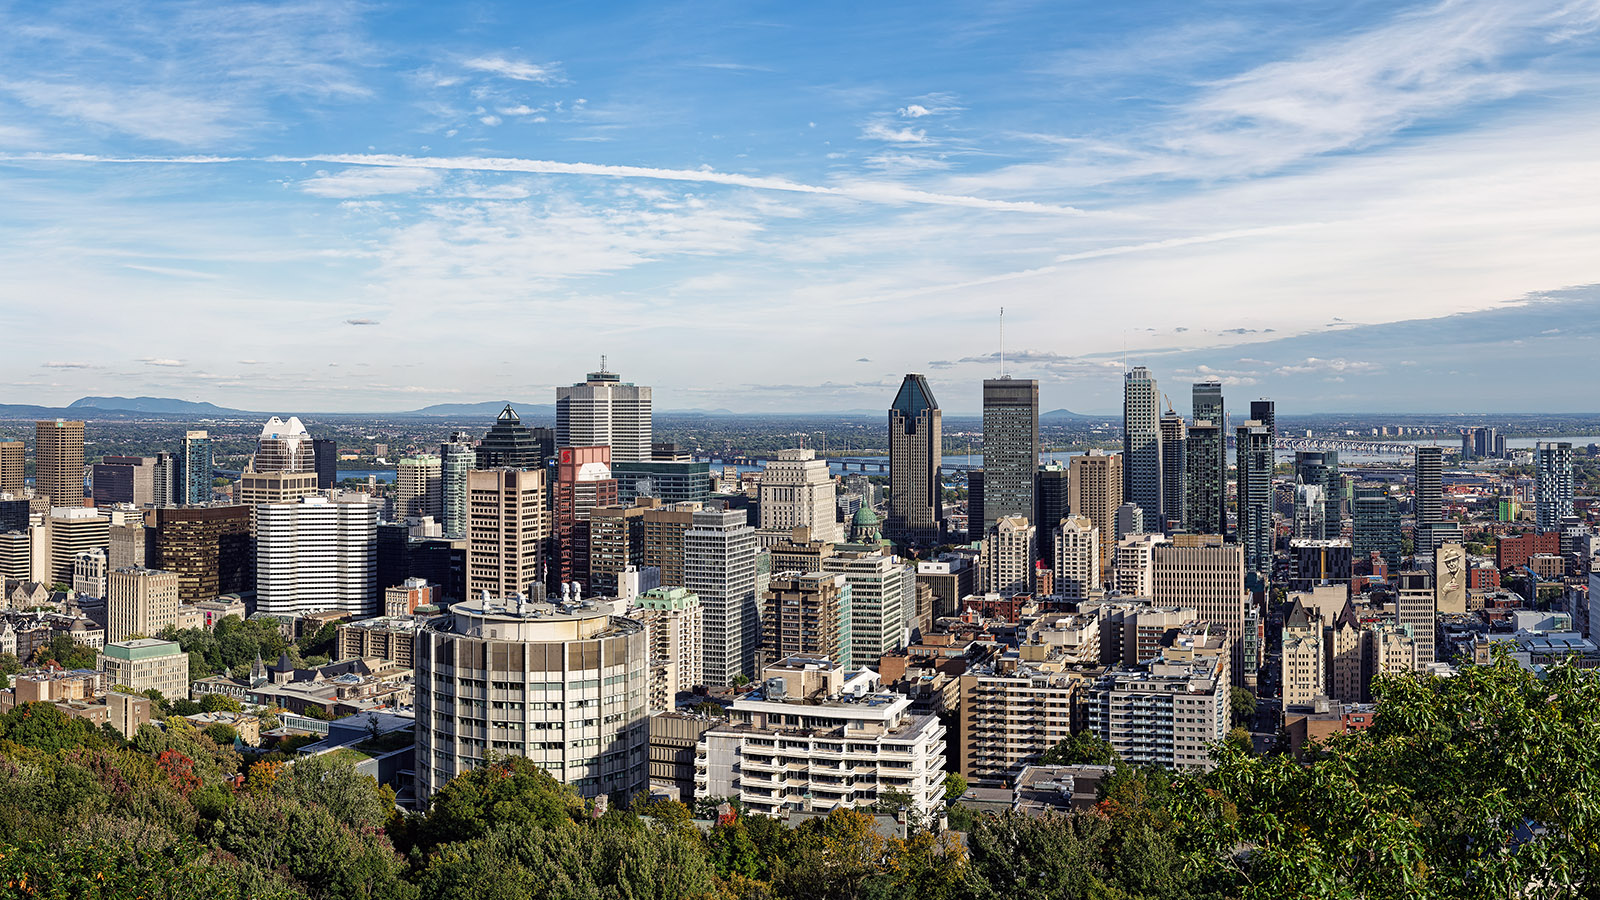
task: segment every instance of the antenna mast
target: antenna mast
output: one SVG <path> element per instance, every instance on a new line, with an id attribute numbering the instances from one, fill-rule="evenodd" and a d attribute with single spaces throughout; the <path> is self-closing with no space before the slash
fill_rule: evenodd
<path id="1" fill-rule="evenodd" d="M 1004 309 L 1002 305 L 1000 308 L 999 322 L 1000 338 L 1000 374 L 1002 378 L 1006 377 L 1005 355 L 1004 332 Z"/>

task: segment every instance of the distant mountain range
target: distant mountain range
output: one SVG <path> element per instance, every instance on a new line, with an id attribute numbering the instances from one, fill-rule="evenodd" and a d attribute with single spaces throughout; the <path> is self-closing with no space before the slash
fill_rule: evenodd
<path id="1" fill-rule="evenodd" d="M 399 416 L 485 418 L 494 419 L 509 402 L 520 418 L 554 418 L 556 408 L 551 404 L 521 403 L 503 400 L 472 403 L 450 403 L 436 404 L 416 410 L 392 414 Z"/>
<path id="2" fill-rule="evenodd" d="M 130 412 L 200 416 L 236 415 L 246 414 L 246 411 L 220 407 L 208 402 L 187 401 L 169 398 L 141 397 L 132 398 L 118 397 L 84 397 L 73 402 L 67 409 L 72 410 L 93 409 L 99 411 L 108 410 Z"/>
<path id="3" fill-rule="evenodd" d="M 1041 423 L 1062 422 L 1086 422 L 1091 421 L 1102 422 L 1120 418 L 1120 416 L 1098 416 L 1078 413 L 1065 409 L 1058 409 L 1040 414 Z"/>
<path id="4" fill-rule="evenodd" d="M 0 404 L 0 419 L 40 419 L 63 418 L 116 419 L 158 418 L 166 419 L 251 418 L 294 412 L 282 410 L 271 413 L 223 407 L 207 402 L 154 397 L 83 397 L 63 408 L 21 404 Z M 379 413 L 299 413 L 305 416 L 324 418 L 371 416 L 492 420 L 509 402 L 523 420 L 552 420 L 555 415 L 555 405 L 495 400 L 469 403 L 441 403 L 410 411 Z M 882 409 L 851 409 L 847 410 L 802 412 L 787 414 L 752 414 L 775 417 L 786 415 L 805 418 L 880 416 L 887 415 Z M 1097 422 L 1110 421 L 1118 417 L 1086 415 L 1058 408 L 1040 415 L 1041 423 Z M 688 416 L 721 417 L 742 415 L 723 408 L 657 410 L 657 416 Z M 976 414 L 947 413 L 948 417 L 977 418 Z"/>

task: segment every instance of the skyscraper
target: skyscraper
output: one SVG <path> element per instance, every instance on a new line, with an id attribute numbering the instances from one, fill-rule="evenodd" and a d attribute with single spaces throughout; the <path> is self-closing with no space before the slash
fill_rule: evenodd
<path id="1" fill-rule="evenodd" d="M 1382 484 L 1357 485 L 1353 506 L 1352 548 L 1355 559 L 1366 560 L 1374 550 L 1379 553 L 1391 569 L 1397 569 L 1400 563 L 1401 551 L 1400 519 L 1396 500 Z"/>
<path id="2" fill-rule="evenodd" d="M 1187 521 L 1188 470 L 1187 451 L 1187 430 L 1185 420 L 1173 410 L 1169 409 L 1160 419 L 1164 513 L 1163 530 L 1169 532 L 1184 528 Z"/>
<path id="3" fill-rule="evenodd" d="M 1320 533 L 1296 536 L 1323 539 L 1339 538 L 1342 534 L 1342 504 L 1343 484 L 1340 476 L 1337 451 L 1297 451 L 1295 455 L 1295 478 L 1303 485 L 1319 487 L 1324 506 L 1320 514 L 1307 513 L 1307 520 L 1319 522 L 1321 527 Z"/>
<path id="4" fill-rule="evenodd" d="M 1241 642 L 1245 639 L 1248 597 L 1245 585 L 1246 568 L 1243 547 L 1221 544 L 1215 537 L 1197 545 L 1177 546 L 1163 545 L 1154 548 L 1152 561 L 1155 603 L 1163 607 L 1188 607 L 1199 611 L 1199 619 L 1225 628 L 1232 642 L 1233 675 L 1238 679 L 1246 675 L 1246 657 Z"/>
<path id="5" fill-rule="evenodd" d="M 338 455 L 337 442 L 330 438 L 312 438 L 313 471 L 317 474 L 317 485 L 319 490 L 330 490 L 337 482 Z"/>
<path id="6" fill-rule="evenodd" d="M 48 497 L 52 507 L 68 507 L 81 506 L 84 499 L 84 422 L 57 419 L 36 422 L 36 466 L 35 495 Z"/>
<path id="7" fill-rule="evenodd" d="M 206 430 L 191 430 L 186 432 L 180 451 L 179 467 L 181 472 L 181 481 L 175 499 L 176 505 L 188 505 L 209 502 L 212 496 L 214 458 L 212 441 Z"/>
<path id="8" fill-rule="evenodd" d="M 258 448 L 251 464 L 252 471 L 259 473 L 278 472 L 303 473 L 315 473 L 315 461 L 312 441 L 303 424 L 297 417 L 292 417 L 286 422 L 274 416 L 263 426 L 258 443 Z"/>
<path id="9" fill-rule="evenodd" d="M 540 578 L 540 565 L 544 542 L 550 532 L 547 509 L 545 473 L 541 470 L 501 469 L 468 472 L 468 523 L 467 594 L 477 598 L 486 590 L 494 597 L 531 596 Z"/>
<path id="10" fill-rule="evenodd" d="M 1055 536 L 1061 521 L 1071 514 L 1069 481 L 1070 469 L 1056 461 L 1041 466 L 1037 472 L 1036 493 L 1036 517 L 1032 520 L 1037 527 L 1038 557 L 1046 565 L 1052 565 L 1055 558 Z"/>
<path id="11" fill-rule="evenodd" d="M 1226 416 L 1221 384 L 1217 382 L 1203 382 L 1192 385 L 1193 419 L 1189 430 L 1190 498 L 1187 511 L 1189 515 L 1188 531 L 1195 533 L 1227 535 L 1227 499 Z"/>
<path id="12" fill-rule="evenodd" d="M 1244 547 L 1246 567 L 1248 571 L 1269 575 L 1272 568 L 1274 502 L 1272 484 L 1274 462 L 1271 427 L 1253 418 L 1240 426 L 1236 435 L 1237 475 L 1238 543 Z M 1254 409 L 1263 400 L 1252 403 Z"/>
<path id="13" fill-rule="evenodd" d="M 397 465 L 396 481 L 397 487 L 395 513 L 397 521 L 427 516 L 442 518 L 442 462 L 439 457 L 424 455 L 400 460 Z"/>
<path id="14" fill-rule="evenodd" d="M 531 429 L 523 425 L 514 409 L 507 403 L 476 449 L 476 468 L 481 470 L 504 468 L 542 470 L 546 462 L 554 453 L 553 436 L 548 429 Z"/>
<path id="15" fill-rule="evenodd" d="M 1161 528 L 1164 521 L 1164 475 L 1158 387 L 1154 378 L 1144 366 L 1137 366 L 1125 374 L 1123 411 L 1124 415 L 1123 458 L 1124 502 L 1136 503 L 1143 511 L 1146 528 Z"/>
<path id="16" fill-rule="evenodd" d="M 789 571 L 774 574 L 763 596 L 762 647 L 766 659 L 774 661 L 796 654 L 822 655 L 837 663 L 849 659 L 851 587 L 843 575 L 835 573 Z"/>
<path id="17" fill-rule="evenodd" d="M 1033 571 L 1037 558 L 1036 529 L 1025 516 L 1001 518 L 985 537 L 980 558 L 980 574 L 984 590 L 1006 596 L 1031 592 Z"/>
<path id="18" fill-rule="evenodd" d="M 275 615 L 297 615 L 318 610 L 342 609 L 360 618 L 382 614 L 382 599 L 376 577 L 377 533 L 377 506 L 365 503 L 333 503 L 322 497 L 304 497 L 295 502 L 266 504 L 256 507 L 256 586 L 258 611 Z"/>
<path id="19" fill-rule="evenodd" d="M 854 669 L 875 666 L 882 656 L 905 646 L 906 626 L 914 619 L 916 596 L 916 578 L 912 571 L 901 565 L 897 557 L 876 553 L 844 552 L 825 557 L 822 561 L 822 571 L 843 575 L 851 589 L 849 613 L 851 660 L 842 661 Z"/>
<path id="20" fill-rule="evenodd" d="M 155 457 L 112 456 L 108 455 L 92 467 L 91 478 L 94 499 L 97 506 L 109 506 L 115 503 L 126 503 L 141 507 L 155 506 L 155 467 L 156 461 Z"/>
<path id="21" fill-rule="evenodd" d="M 707 686 L 727 686 L 740 674 L 751 675 L 761 635 L 757 587 L 757 538 L 744 510 L 704 509 L 693 512 L 693 524 L 684 534 L 685 586 L 700 598 L 702 609 L 702 675 Z"/>
<path id="22" fill-rule="evenodd" d="M 561 447 L 605 445 L 611 447 L 611 459 L 618 462 L 645 462 L 651 460 L 652 410 L 652 388 L 620 382 L 620 375 L 606 371 L 602 362 L 601 371 L 589 373 L 586 382 L 557 388 L 555 441 Z"/>
<path id="23" fill-rule="evenodd" d="M 1415 480 L 1415 513 L 1417 524 L 1422 525 L 1443 522 L 1442 489 L 1442 448 L 1435 446 L 1418 446 L 1415 452 L 1414 472 Z"/>
<path id="24" fill-rule="evenodd" d="M 1040 450 L 1038 395 L 1038 382 L 1034 380 L 1017 380 L 1007 377 L 988 379 L 983 382 L 983 438 L 984 480 L 983 534 L 1000 518 L 1008 516 L 1032 517 L 1035 513 L 1034 488 Z"/>
<path id="25" fill-rule="evenodd" d="M 1110 567 L 1116 540 L 1116 515 L 1123 502 L 1122 456 L 1118 454 L 1107 454 L 1098 450 L 1091 450 L 1088 454 L 1072 457 L 1070 465 L 1069 490 L 1069 503 L 1071 514 L 1087 518 L 1097 531 L 1100 544 L 1100 570 L 1104 571 Z"/>
<path id="26" fill-rule="evenodd" d="M 446 538 L 460 539 L 466 536 L 468 513 L 468 498 L 467 473 L 473 469 L 475 461 L 475 451 L 465 433 L 454 433 L 450 441 L 442 444 L 440 454 L 441 463 L 440 476 L 440 513 L 442 530 Z"/>
<path id="27" fill-rule="evenodd" d="M 161 570 L 176 573 L 179 578 L 179 599 L 184 603 L 212 600 L 223 594 L 254 589 L 254 573 L 251 552 L 251 508 L 239 505 L 180 509 L 158 509 L 155 514 L 155 563 Z"/>
<path id="28" fill-rule="evenodd" d="M 1101 562 L 1102 551 L 1099 530 L 1087 516 L 1071 515 L 1063 520 L 1056 528 L 1053 563 L 1056 594 L 1069 600 L 1085 600 L 1101 590 L 1103 584 Z"/>
<path id="29" fill-rule="evenodd" d="M 1264 398 L 1250 402 L 1250 419 L 1261 423 L 1268 431 L 1274 440 L 1276 439 L 1275 402 Z"/>
<path id="30" fill-rule="evenodd" d="M 9 494 L 15 499 L 22 499 L 24 486 L 25 446 L 22 441 L 2 441 L 0 445 L 0 494 Z"/>
<path id="31" fill-rule="evenodd" d="M 925 377 L 919 374 L 906 374 L 889 412 L 890 493 L 886 533 L 892 540 L 926 547 L 936 545 L 943 537 L 941 460 L 942 456 L 942 415 Z"/>
<path id="32" fill-rule="evenodd" d="M 106 641 L 123 641 L 136 634 L 148 637 L 154 636 L 167 626 L 176 624 L 179 607 L 179 576 L 174 573 L 137 567 L 126 567 L 110 571 L 107 576 L 106 608 L 107 612 Z"/>
<path id="33" fill-rule="evenodd" d="M 1574 514 L 1573 502 L 1574 494 L 1572 446 L 1570 442 L 1537 442 L 1535 449 L 1535 462 L 1537 474 L 1536 513 L 1536 526 L 1541 531 L 1560 529 L 1561 520 Z"/>
<path id="34" fill-rule="evenodd" d="M 619 500 L 617 482 L 611 475 L 609 465 L 611 447 L 598 446 L 560 447 L 552 491 L 552 508 L 556 555 L 551 568 L 549 584 L 575 581 L 589 588 L 590 516 L 595 509 L 617 506 Z"/>
<path id="35" fill-rule="evenodd" d="M 797 527 L 809 528 L 814 538 L 833 543 L 841 542 L 844 537 L 842 526 L 837 522 L 835 486 L 826 461 L 817 459 L 813 450 L 806 448 L 779 450 L 778 459 L 769 461 L 764 467 L 759 490 L 759 528 L 791 530 Z"/>

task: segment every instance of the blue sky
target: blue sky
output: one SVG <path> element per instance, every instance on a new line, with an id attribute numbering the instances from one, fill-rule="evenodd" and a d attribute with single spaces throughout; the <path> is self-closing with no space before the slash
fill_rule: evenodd
<path id="1" fill-rule="evenodd" d="M 1600 268 L 1600 0 L 1406 3 L 424 4 L 0 3 L 0 332 L 10 337 L 0 381 L 10 402 L 64 403 L 84 394 L 153 394 L 282 411 L 382 410 L 506 396 L 540 401 L 599 362 L 657 389 L 657 407 L 808 411 L 884 407 L 904 371 L 927 371 L 945 408 L 972 411 L 999 346 L 997 311 L 1004 306 L 1011 373 L 1041 379 L 1045 408 L 1115 409 L 1123 358 L 1151 366 L 1173 394 L 1206 373 L 1299 410 L 1594 410 L 1585 380 L 1554 376 L 1584 363 Z M 1536 400 L 1506 389 L 1505 361 L 1527 355 L 1517 371 L 1548 386 Z M 1468 352 L 1405 343 L 1451 333 Z"/>

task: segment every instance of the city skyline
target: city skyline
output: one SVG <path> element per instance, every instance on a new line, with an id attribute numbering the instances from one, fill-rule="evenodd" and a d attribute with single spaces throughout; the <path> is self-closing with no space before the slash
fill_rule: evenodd
<path id="1" fill-rule="evenodd" d="M 1600 276 L 1589 248 L 1600 217 L 1587 111 L 1597 88 L 1600 8 L 1590 1 L 1264 7 L 1140 4 L 1098 10 L 808 7 L 759 16 L 727 6 L 674 11 L 616 4 L 606 12 L 415 6 L 130 7 L 109 18 L 89 5 L 0 13 L 0 188 L 9 197 L 0 254 L 9 282 L 0 323 L 9 333 L 74 334 L 72 344 L 20 343 L 5 385 L 12 397 L 49 406 L 104 392 L 201 399 L 233 407 L 383 412 L 458 400 L 550 397 L 608 354 L 631 380 L 656 387 L 658 408 L 759 412 L 881 408 L 906 372 L 929 372 L 950 415 L 977 411 L 981 380 L 998 373 L 998 307 L 1009 313 L 1008 369 L 1041 382 L 1041 410 L 1114 411 L 1124 356 L 1174 385 L 1210 374 L 1303 411 L 1579 411 L 1592 400 L 1558 384 L 1533 407 L 1505 381 L 1460 370 L 1461 343 L 1508 365 L 1576 365 L 1588 357 Z M 717 356 L 715 376 L 658 351 L 665 345 Z M 871 343 L 838 341 L 842 324 L 887 336 Z M 783 319 L 780 342 L 768 309 L 806 310 Z"/>

